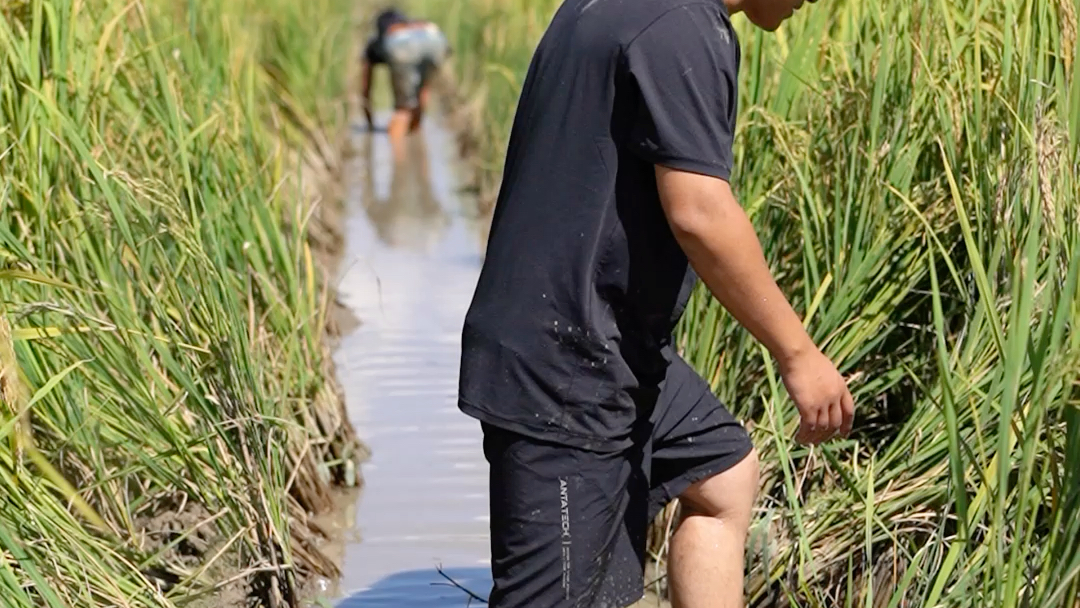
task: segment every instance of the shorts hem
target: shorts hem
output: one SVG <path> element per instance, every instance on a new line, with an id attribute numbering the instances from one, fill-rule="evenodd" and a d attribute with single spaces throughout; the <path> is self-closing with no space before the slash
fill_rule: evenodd
<path id="1" fill-rule="evenodd" d="M 675 500 L 692 485 L 701 481 L 723 473 L 733 468 L 745 460 L 754 449 L 753 443 L 748 438 L 739 449 L 696 466 L 690 468 L 674 479 L 661 485 L 663 493 L 663 504 L 650 505 L 650 520 L 654 517 L 668 504 Z"/>
<path id="2" fill-rule="evenodd" d="M 629 608 L 640 601 L 645 598 L 644 585 L 643 586 L 643 590 L 641 594 L 637 596 L 630 598 L 625 598 L 619 601 L 617 605 L 621 608 Z"/>

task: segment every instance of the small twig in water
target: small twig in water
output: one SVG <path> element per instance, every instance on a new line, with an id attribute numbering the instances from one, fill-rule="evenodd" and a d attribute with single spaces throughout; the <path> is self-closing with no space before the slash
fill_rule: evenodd
<path id="1" fill-rule="evenodd" d="M 644 587 L 646 589 L 651 586 L 656 584 L 664 580 L 668 577 L 668 573 L 663 574 L 658 576 L 653 580 L 647 583 Z"/>
<path id="2" fill-rule="evenodd" d="M 467 606 L 471 605 L 472 600 L 475 600 L 484 604 L 487 604 L 487 599 L 466 588 L 444 572 L 441 565 L 440 565 L 435 567 L 439 574 L 448 581 L 450 585 L 462 591 L 468 595 L 470 599 Z M 432 585 L 445 585 L 445 583 L 432 583 Z"/>

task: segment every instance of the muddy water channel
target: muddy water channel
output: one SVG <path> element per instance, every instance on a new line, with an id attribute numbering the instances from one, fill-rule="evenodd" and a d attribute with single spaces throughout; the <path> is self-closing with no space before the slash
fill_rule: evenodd
<path id="1" fill-rule="evenodd" d="M 335 603 L 339 608 L 454 608 L 468 606 L 471 599 L 438 571 L 485 598 L 490 588 L 486 476 L 479 424 L 457 412 L 456 396 L 461 324 L 479 273 L 482 247 L 481 220 L 475 219 L 474 202 L 461 192 L 463 171 L 455 156 L 454 137 L 436 117 L 431 117 L 410 143 L 405 162 L 395 164 L 386 134 L 354 128 L 354 156 L 347 171 L 350 193 L 347 203 L 346 247 L 339 284 L 340 299 L 361 324 L 342 340 L 335 359 L 352 423 L 373 454 L 363 466 L 364 486 L 355 508 L 355 530 L 343 548 L 343 572 Z"/>

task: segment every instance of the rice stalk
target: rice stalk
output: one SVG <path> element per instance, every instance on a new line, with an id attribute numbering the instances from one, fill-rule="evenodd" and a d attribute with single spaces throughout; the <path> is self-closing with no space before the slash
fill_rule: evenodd
<path id="1" fill-rule="evenodd" d="M 215 601 L 214 593 L 231 589 L 269 605 L 296 605 L 303 577 L 336 574 L 335 565 L 320 554 L 306 515 L 326 508 L 332 485 L 347 483 L 358 448 L 334 394 L 324 342 L 326 280 L 308 254 L 307 225 L 292 218 L 312 216 L 298 173 L 316 132 L 336 124 L 349 36 L 340 0 L 306 2 L 302 20 L 292 4 L 234 0 L 194 3 L 106 0 L 35 0 L 5 5 L 0 31 L 0 168 L 6 179 L 0 190 L 0 247 L 6 267 L 0 270 L 0 347 L 4 388 L 0 441 L 0 595 L 18 606 L 162 606 Z M 289 120 L 282 119 L 282 97 L 288 97 Z M 296 538 L 306 544 L 299 556 L 292 551 Z"/>

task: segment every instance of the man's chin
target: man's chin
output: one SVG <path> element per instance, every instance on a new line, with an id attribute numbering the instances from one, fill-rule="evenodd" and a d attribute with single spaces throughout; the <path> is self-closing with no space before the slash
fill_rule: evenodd
<path id="1" fill-rule="evenodd" d="M 775 32 L 780 26 L 783 22 L 783 19 L 775 22 L 760 22 L 754 21 L 755 25 L 761 29 L 768 32 Z"/>
<path id="2" fill-rule="evenodd" d="M 747 16 L 752 23 L 757 27 L 768 32 L 775 32 L 780 26 L 790 15 L 782 17 L 770 19 L 764 19 L 748 13 Z"/>

